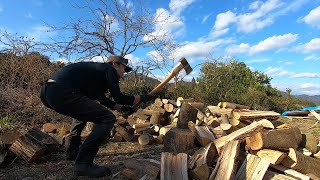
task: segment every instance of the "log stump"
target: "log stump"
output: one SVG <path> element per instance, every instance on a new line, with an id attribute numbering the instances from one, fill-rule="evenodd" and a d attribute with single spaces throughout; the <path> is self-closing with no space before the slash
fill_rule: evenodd
<path id="1" fill-rule="evenodd" d="M 195 147 L 195 139 L 193 134 L 191 130 L 187 129 L 172 128 L 165 134 L 164 141 L 164 151 L 169 152 L 181 153 L 186 151 Z"/>

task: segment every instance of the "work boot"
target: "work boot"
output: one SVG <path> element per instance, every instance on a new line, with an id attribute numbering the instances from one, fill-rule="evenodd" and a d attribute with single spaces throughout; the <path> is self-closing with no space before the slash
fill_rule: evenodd
<path id="1" fill-rule="evenodd" d="M 70 160 L 73 161 L 75 160 L 79 151 L 80 139 L 80 137 L 74 136 L 73 137 L 69 136 L 70 137 L 66 137 L 65 141 L 66 155 L 66 160 Z"/>
<path id="2" fill-rule="evenodd" d="M 77 164 L 76 162 L 74 172 L 75 176 L 85 176 L 95 178 L 107 176 L 111 176 L 112 174 L 111 170 L 107 167 L 105 166 L 101 166 L 93 164 Z"/>

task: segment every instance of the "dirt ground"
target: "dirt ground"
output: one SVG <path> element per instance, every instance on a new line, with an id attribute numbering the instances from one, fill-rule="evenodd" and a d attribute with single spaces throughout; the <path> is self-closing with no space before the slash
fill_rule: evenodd
<path id="1" fill-rule="evenodd" d="M 46 154 L 34 163 L 28 163 L 18 158 L 7 158 L 4 163 L 0 167 L 0 180 L 64 180 L 75 179 L 84 180 L 89 178 L 80 177 L 76 178 L 73 174 L 73 162 L 64 160 L 65 156 L 63 148 L 60 151 Z M 113 177 L 105 178 L 94 178 L 97 179 L 123 180 L 128 178 L 122 176 L 120 172 L 124 167 L 124 161 L 131 158 L 146 159 L 154 159 L 160 161 L 161 152 L 163 152 L 163 145 L 156 144 L 152 145 L 142 146 L 136 142 L 132 143 L 124 142 L 109 142 L 111 143 L 102 145 L 95 160 L 97 164 L 109 166 L 112 169 Z M 319 124 L 310 129 L 310 127 L 317 121 L 313 120 L 309 120 L 290 118 L 281 118 L 280 121 L 290 125 L 299 127 L 303 133 L 310 133 L 320 138 L 320 126 Z"/>
<path id="2" fill-rule="evenodd" d="M 21 159 L 7 158 L 4 163 L 0 167 L 0 179 L 3 180 L 61 180 L 77 179 L 80 180 L 92 179 L 92 178 L 78 177 L 79 178 L 74 177 L 73 172 L 73 166 L 74 162 L 65 160 L 65 154 L 62 147 L 60 151 L 46 154 L 34 163 L 27 163 Z M 160 160 L 161 153 L 163 150 L 163 145 L 152 145 L 142 146 L 137 143 L 119 142 L 111 142 L 108 144 L 102 145 L 95 159 L 96 164 L 109 166 L 112 170 L 113 174 L 113 177 L 105 178 L 94 178 L 95 179 L 123 180 L 128 178 L 121 175 L 121 171 L 124 167 L 123 162 L 127 159 L 133 158 L 142 159 L 151 159 Z"/>

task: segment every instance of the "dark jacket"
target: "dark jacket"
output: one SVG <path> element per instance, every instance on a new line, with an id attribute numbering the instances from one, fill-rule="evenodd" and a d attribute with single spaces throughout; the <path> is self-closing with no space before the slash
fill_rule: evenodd
<path id="1" fill-rule="evenodd" d="M 111 64 L 107 63 L 91 62 L 79 62 L 77 63 L 71 64 L 64 67 L 59 70 L 53 75 L 52 79 L 61 84 L 66 88 L 73 89 L 78 92 L 88 97 L 93 100 L 98 100 L 102 104 L 112 109 L 116 103 L 126 105 L 133 105 L 134 96 L 123 95 L 120 90 L 119 85 L 119 79 L 116 71 Z M 114 101 L 110 100 L 104 95 L 108 91 L 108 89 Z"/>

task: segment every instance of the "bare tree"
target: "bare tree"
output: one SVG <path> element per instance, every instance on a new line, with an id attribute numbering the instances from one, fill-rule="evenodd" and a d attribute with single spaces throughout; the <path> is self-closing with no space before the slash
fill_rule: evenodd
<path id="1" fill-rule="evenodd" d="M 2 46 L 0 50 L 1 53 L 8 53 L 17 56 L 23 56 L 27 55 L 32 52 L 39 50 L 42 45 L 43 44 L 39 42 L 32 38 L 25 36 L 19 36 L 16 34 L 11 34 L 4 30 L 5 31 L 0 31 L 0 42 L 2 45 L 0 46 Z"/>
<path id="2" fill-rule="evenodd" d="M 164 51 L 171 43 L 165 34 L 153 34 L 155 25 L 159 19 L 151 14 L 145 6 L 143 6 L 142 2 L 136 1 L 134 5 L 123 0 L 87 0 L 85 5 L 74 4 L 77 9 L 83 9 L 92 15 L 81 18 L 75 19 L 61 27 L 50 26 L 55 30 L 69 31 L 63 34 L 70 34 L 69 37 L 56 41 L 54 48 L 60 55 L 70 57 L 71 56 L 77 60 L 90 59 L 97 56 L 104 58 L 110 55 L 110 54 L 124 56 L 133 53 L 139 48 L 150 48 L 158 52 Z"/>

